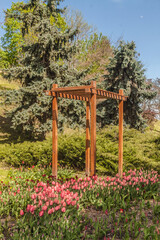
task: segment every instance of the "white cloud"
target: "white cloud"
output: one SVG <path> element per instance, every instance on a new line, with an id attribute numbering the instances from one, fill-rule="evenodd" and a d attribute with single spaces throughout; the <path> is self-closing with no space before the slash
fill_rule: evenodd
<path id="1" fill-rule="evenodd" d="M 145 16 L 141 15 L 140 18 L 143 19 L 144 17 Z"/>

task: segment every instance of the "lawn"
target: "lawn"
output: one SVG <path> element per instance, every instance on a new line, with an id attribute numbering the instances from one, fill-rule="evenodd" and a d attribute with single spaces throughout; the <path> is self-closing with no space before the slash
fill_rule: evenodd
<path id="1" fill-rule="evenodd" d="M 11 142 L 9 141 L 11 132 L 10 127 L 10 121 L 8 117 L 7 117 L 5 113 L 6 111 L 10 111 L 14 106 L 15 108 L 15 104 L 10 105 L 12 104 L 6 105 L 4 103 L 4 99 L 1 95 L 0 98 L 0 143 L 7 142 Z M 10 81 L 10 82 L 5 79 L 0 75 L 0 91 L 2 94 L 3 90 L 5 92 L 12 90 L 17 89 L 20 87 L 20 83 L 17 81 Z"/>
<path id="2" fill-rule="evenodd" d="M 5 181 L 5 178 L 6 180 L 8 175 L 9 169 L 8 165 L 5 164 L 0 162 L 0 181 Z"/>
<path id="3" fill-rule="evenodd" d="M 51 174 L 51 167 L 33 166 L 30 168 L 26 168 L 22 166 L 18 169 L 10 169 L 4 183 L 2 180 L 0 187 L 0 214 L 1 218 L 0 225 L 0 235 L 1 239 L 42 239 L 46 240 L 53 239 L 69 239 L 96 239 L 151 239 L 156 240 L 160 239 L 160 227 L 159 223 L 160 219 L 160 202 L 159 189 L 160 177 L 156 171 L 132 170 L 123 173 L 123 177 L 121 180 L 118 175 L 112 176 L 104 176 L 82 177 L 76 176 L 74 171 L 66 168 L 59 168 L 58 177 L 57 181 Z"/>

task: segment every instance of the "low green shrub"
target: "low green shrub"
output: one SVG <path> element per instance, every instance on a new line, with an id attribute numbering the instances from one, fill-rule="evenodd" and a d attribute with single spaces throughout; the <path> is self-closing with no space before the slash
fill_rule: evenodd
<path id="1" fill-rule="evenodd" d="M 143 133 L 133 129 L 124 128 L 124 170 L 136 168 L 152 169 L 156 170 L 160 173 L 160 143 L 159 136 L 155 134 L 155 132 L 148 131 L 148 130 Z M 8 145 L 10 144 L 1 145 L 0 154 L 0 161 L 4 161 L 10 165 L 17 167 L 23 164 L 26 166 L 30 166 L 38 164 L 47 165 L 51 162 L 52 156 L 52 140 L 53 139 L 49 138 L 42 142 L 26 142 L 15 144 Z M 109 126 L 102 130 L 97 133 L 96 150 L 96 166 L 98 171 L 106 173 L 114 174 L 118 169 L 118 127 L 114 126 Z M 81 170 L 85 169 L 85 133 L 75 132 L 77 131 L 73 131 L 65 134 L 59 134 L 58 141 L 58 154 L 59 164 L 62 166 L 67 166 L 70 168 L 75 168 Z"/>
<path id="2" fill-rule="evenodd" d="M 78 132 L 74 132 L 70 134 L 61 134 L 58 140 L 58 157 L 60 165 L 64 166 L 66 165 L 69 167 L 78 168 L 76 169 L 83 170 L 85 166 L 85 136 L 83 133 L 79 134 Z"/>
<path id="3" fill-rule="evenodd" d="M 30 166 L 35 165 L 40 162 L 43 164 L 48 164 L 46 163 L 51 162 L 52 150 L 51 141 L 45 141 L 41 142 L 26 142 L 15 144 L 10 144 L 12 145 L 7 144 L 2 146 L 0 150 L 0 161 L 3 161 L 7 163 L 12 166 L 18 167 L 18 166 L 22 165 L 23 161 L 25 166 Z"/>

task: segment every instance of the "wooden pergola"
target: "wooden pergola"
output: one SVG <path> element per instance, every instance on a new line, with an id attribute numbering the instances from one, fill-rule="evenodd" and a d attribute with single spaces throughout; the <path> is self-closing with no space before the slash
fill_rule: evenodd
<path id="1" fill-rule="evenodd" d="M 119 94 L 96 88 L 96 81 L 91 81 L 91 85 L 85 86 L 68 87 L 58 88 L 58 84 L 53 84 L 51 90 L 45 91 L 47 96 L 53 96 L 52 105 L 52 175 L 57 178 L 57 172 L 58 150 L 58 108 L 57 101 L 58 97 L 77 100 L 86 101 L 86 148 L 85 157 L 86 175 L 91 176 L 95 175 L 96 171 L 96 99 L 107 99 L 109 98 L 119 100 L 119 155 L 118 172 L 120 177 L 122 177 L 123 169 L 123 101 L 127 101 L 127 96 L 123 96 L 123 90 L 121 89 L 119 90 Z"/>

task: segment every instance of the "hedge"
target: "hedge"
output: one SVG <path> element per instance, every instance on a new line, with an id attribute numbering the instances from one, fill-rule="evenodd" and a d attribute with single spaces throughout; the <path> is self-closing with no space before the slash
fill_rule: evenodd
<path id="1" fill-rule="evenodd" d="M 124 169 L 137 168 L 152 169 L 160 171 L 160 138 L 154 133 L 156 132 L 146 131 L 143 133 L 133 129 L 129 129 L 125 128 L 124 133 Z M 52 140 L 53 139 L 49 138 L 41 143 L 40 141 L 34 142 L 26 142 L 14 144 L 7 144 L 1 145 L 0 152 L 0 160 L 5 162 L 12 166 L 19 167 L 23 161 L 25 166 L 30 166 L 38 164 L 47 165 L 51 162 L 52 154 Z M 114 126 L 109 126 L 102 130 L 97 133 L 96 150 L 96 167 L 98 171 L 113 174 L 118 171 L 118 127 Z M 77 131 L 72 131 L 71 133 L 59 134 L 58 141 L 58 153 L 59 165 L 66 166 L 81 170 L 85 169 L 85 133 L 81 133 Z"/>

